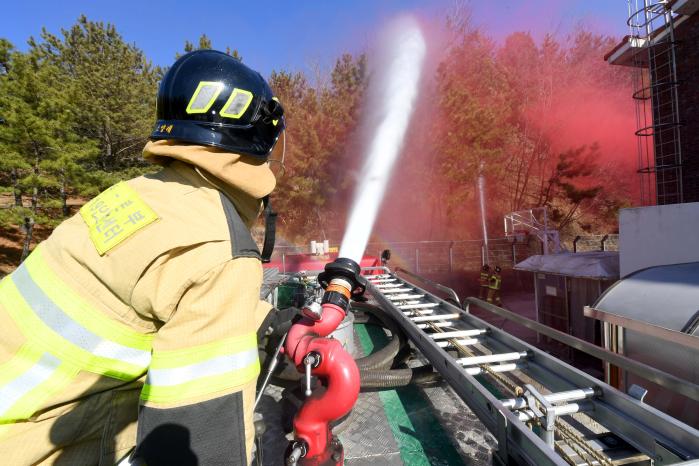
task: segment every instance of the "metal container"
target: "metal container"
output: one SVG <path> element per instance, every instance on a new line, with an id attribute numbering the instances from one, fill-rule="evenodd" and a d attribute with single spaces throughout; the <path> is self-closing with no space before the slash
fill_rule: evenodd
<path id="1" fill-rule="evenodd" d="M 354 320 L 354 313 L 349 312 L 334 332 L 332 332 L 330 336 L 340 341 L 343 347 L 351 356 L 355 357 L 357 356 L 354 338 L 354 332 L 353 328 Z"/>
<path id="2" fill-rule="evenodd" d="M 681 333 L 682 339 L 699 337 L 699 329 L 695 324 L 699 314 L 699 262 L 651 267 L 630 274 L 608 289 L 595 304 L 594 308 L 638 322 L 639 329 L 632 329 L 604 321 L 605 346 L 609 349 L 699 385 L 699 351 L 696 344 L 690 345 L 682 344 L 681 339 L 655 336 L 652 327 L 644 328 L 643 324 Z M 646 402 L 694 427 L 699 427 L 699 403 L 673 392 L 670 387 L 662 387 L 630 373 L 614 375 L 608 368 L 607 378 L 619 377 L 618 384 L 622 390 L 628 390 L 633 384 L 641 386 L 648 390 Z"/>

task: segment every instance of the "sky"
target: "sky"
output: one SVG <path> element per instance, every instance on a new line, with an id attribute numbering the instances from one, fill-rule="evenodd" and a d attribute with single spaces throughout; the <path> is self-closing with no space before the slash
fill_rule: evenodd
<path id="1" fill-rule="evenodd" d="M 367 49 L 383 23 L 392 17 L 405 12 L 412 12 L 429 21 L 441 22 L 454 7 L 456 0 L 252 0 L 205 1 L 91 0 L 35 0 L 31 1 L 9 1 L 4 4 L 0 35 L 24 51 L 28 37 L 40 35 L 43 26 L 53 33 L 59 33 L 61 28 L 69 28 L 82 13 L 92 20 L 113 23 L 128 43 L 135 43 L 155 64 L 166 66 L 172 63 L 175 53 L 182 50 L 185 40 L 196 42 L 203 32 L 212 40 L 214 48 L 225 50 L 227 46 L 239 50 L 245 63 L 266 75 L 275 69 L 313 73 L 327 73 L 337 57 L 344 52 L 358 53 Z M 597 32 L 622 37 L 626 32 L 626 2 L 622 0 L 461 0 L 471 8 L 474 21 L 496 37 L 502 37 L 513 31 L 531 31 L 536 38 L 548 31 L 563 34 L 581 22 Z"/>

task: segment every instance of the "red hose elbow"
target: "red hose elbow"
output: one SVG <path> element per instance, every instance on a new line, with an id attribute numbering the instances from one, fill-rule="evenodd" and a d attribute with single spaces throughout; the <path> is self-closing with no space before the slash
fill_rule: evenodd
<path id="1" fill-rule="evenodd" d="M 359 371 L 355 361 L 342 347 L 339 341 L 333 339 L 315 338 L 308 346 L 308 352 L 314 352 L 320 355 L 321 363 L 314 369 L 313 373 L 324 381 L 323 387 L 315 389 L 312 394 L 305 402 L 294 420 L 294 427 L 297 439 L 305 441 L 308 446 L 307 459 L 314 461 L 302 464 L 322 464 L 326 461 L 330 461 L 331 450 L 329 446 L 332 439 L 329 423 L 346 415 L 352 408 L 357 400 L 360 388 Z"/>
<path id="2" fill-rule="evenodd" d="M 308 342 L 300 348 L 299 345 L 305 337 L 326 337 L 336 329 L 342 321 L 346 314 L 344 310 L 336 305 L 328 303 L 322 305 L 322 317 L 316 321 L 304 316 L 300 321 L 293 325 L 289 331 L 285 344 L 285 352 L 294 362 L 297 366 L 301 365 L 304 357 L 309 352 L 306 348 Z"/>
<path id="3" fill-rule="evenodd" d="M 338 340 L 326 337 L 335 330 L 347 314 L 341 307 L 335 304 L 325 303 L 322 307 L 323 311 L 320 319 L 316 321 L 305 317 L 293 325 L 289 331 L 284 348 L 287 355 L 299 369 L 303 370 L 304 358 L 312 352 L 319 356 L 320 362 L 312 369 L 312 374 L 320 378 L 323 383 L 321 387 L 315 388 L 312 393 L 306 400 L 294 419 L 295 438 L 305 444 L 306 451 L 299 465 L 310 466 L 342 465 L 342 451 L 338 441 L 334 443 L 329 423 L 344 416 L 352 409 L 357 399 L 360 388 L 359 371 L 355 361 L 343 348 Z"/>

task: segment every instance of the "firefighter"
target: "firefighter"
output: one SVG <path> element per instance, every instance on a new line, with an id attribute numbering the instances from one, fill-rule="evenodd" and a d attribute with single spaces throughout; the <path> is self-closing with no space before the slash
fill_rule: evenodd
<path id="1" fill-rule="evenodd" d="M 200 50 L 181 56 L 163 77 L 157 96 L 157 122 L 143 153 L 146 159 L 163 167 L 159 172 L 116 184 L 86 204 L 34 250 L 22 265 L 0 283 L 0 459 L 7 465 L 51 464 L 112 465 L 136 446 L 131 463 L 150 465 L 241 465 L 250 463 L 253 438 L 253 406 L 259 366 L 255 331 L 271 307 L 258 300 L 262 276 L 261 255 L 249 232 L 276 182 L 269 161 L 283 154 L 283 109 L 262 77 L 236 59 L 218 51 Z"/>
<path id="2" fill-rule="evenodd" d="M 490 268 L 488 264 L 484 264 L 481 269 L 479 280 L 479 287 L 480 285 L 479 294 L 479 299 L 486 299 L 488 294 L 490 275 Z"/>
<path id="3" fill-rule="evenodd" d="M 502 282 L 501 272 L 501 268 L 497 265 L 489 278 L 488 293 L 487 301 L 496 305 L 499 306 L 501 305 L 500 291 Z"/>

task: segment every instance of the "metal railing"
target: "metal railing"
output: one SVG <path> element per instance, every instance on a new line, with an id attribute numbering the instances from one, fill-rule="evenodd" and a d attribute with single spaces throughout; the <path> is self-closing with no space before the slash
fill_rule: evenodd
<path id="1" fill-rule="evenodd" d="M 581 371 L 489 324 L 470 313 L 439 298 L 409 281 L 390 272 L 370 276 L 367 291 L 371 298 L 394 318 L 416 347 L 495 436 L 499 447 L 494 453 L 498 464 L 527 464 L 564 466 L 568 464 L 583 464 L 573 458 L 577 456 L 587 464 L 611 465 L 616 463 L 606 452 L 593 446 L 594 441 L 576 428 L 582 418 L 578 417 L 571 422 L 570 414 L 575 413 L 599 424 L 634 447 L 655 464 L 684 464 L 699 457 L 699 437 L 696 430 L 648 406 Z M 698 396 L 697 387 L 673 376 L 608 351 L 478 299 L 466 298 L 466 303 L 479 307 L 601 358 L 634 370 L 690 396 Z M 489 381 L 487 387 L 481 379 Z"/>

